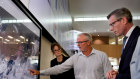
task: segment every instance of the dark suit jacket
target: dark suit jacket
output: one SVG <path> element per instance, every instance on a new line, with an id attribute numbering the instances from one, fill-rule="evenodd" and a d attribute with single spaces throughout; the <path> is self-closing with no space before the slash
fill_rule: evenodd
<path id="1" fill-rule="evenodd" d="M 130 64 L 133 53 L 137 42 L 137 40 L 140 34 L 140 29 L 137 25 L 132 32 L 129 38 L 124 50 L 123 49 L 123 54 L 121 55 L 121 59 L 119 67 L 119 72 L 116 77 L 116 79 L 131 79 L 130 72 Z"/>
<path id="2" fill-rule="evenodd" d="M 51 75 L 50 78 L 53 79 L 75 79 L 74 75 L 74 71 L 75 70 L 71 69 L 70 70 L 58 75 Z M 56 65 L 62 64 L 64 62 L 69 58 L 64 56 L 63 55 L 63 59 L 61 63 L 58 63 L 56 58 L 52 60 L 51 61 L 51 67 L 52 67 Z"/>

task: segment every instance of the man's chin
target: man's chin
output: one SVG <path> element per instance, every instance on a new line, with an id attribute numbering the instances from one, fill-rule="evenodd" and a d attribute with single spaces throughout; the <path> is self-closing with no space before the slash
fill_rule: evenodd
<path id="1" fill-rule="evenodd" d="M 119 36 L 119 34 L 115 33 L 114 34 L 115 36 Z"/>
<path id="2" fill-rule="evenodd" d="M 81 52 L 85 52 L 85 50 L 80 50 Z"/>

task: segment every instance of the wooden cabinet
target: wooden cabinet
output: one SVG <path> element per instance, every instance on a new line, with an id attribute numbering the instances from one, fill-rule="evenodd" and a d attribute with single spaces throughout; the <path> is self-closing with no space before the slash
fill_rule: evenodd
<path id="1" fill-rule="evenodd" d="M 120 58 L 121 54 L 122 45 L 93 45 L 93 49 L 94 48 L 101 51 L 105 52 L 108 56 L 109 57 L 111 57 Z"/>

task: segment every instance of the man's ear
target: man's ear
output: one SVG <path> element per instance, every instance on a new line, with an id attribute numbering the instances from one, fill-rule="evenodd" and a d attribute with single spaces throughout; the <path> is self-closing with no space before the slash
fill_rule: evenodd
<path id="1" fill-rule="evenodd" d="M 123 17 L 122 20 L 123 24 L 126 25 L 128 21 L 126 17 Z"/>
<path id="2" fill-rule="evenodd" d="M 87 42 L 89 46 L 91 43 L 90 41 Z"/>

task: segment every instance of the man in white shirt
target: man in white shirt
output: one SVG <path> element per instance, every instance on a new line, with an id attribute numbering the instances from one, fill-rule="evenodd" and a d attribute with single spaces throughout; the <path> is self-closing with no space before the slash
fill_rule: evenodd
<path id="1" fill-rule="evenodd" d="M 68 59 L 63 63 L 60 65 L 55 66 L 44 70 L 39 71 L 30 69 L 31 70 L 29 70 L 32 75 L 56 75 L 64 72 L 72 68 L 74 68 L 75 79 L 106 79 L 106 72 L 111 71 L 109 70 L 113 70 L 112 69 L 111 65 L 106 54 L 100 51 L 96 50 L 91 46 L 92 44 L 92 37 L 87 33 L 82 33 L 78 35 L 77 41 L 77 45 L 79 48 L 81 52 L 78 53 L 74 55 Z"/>

